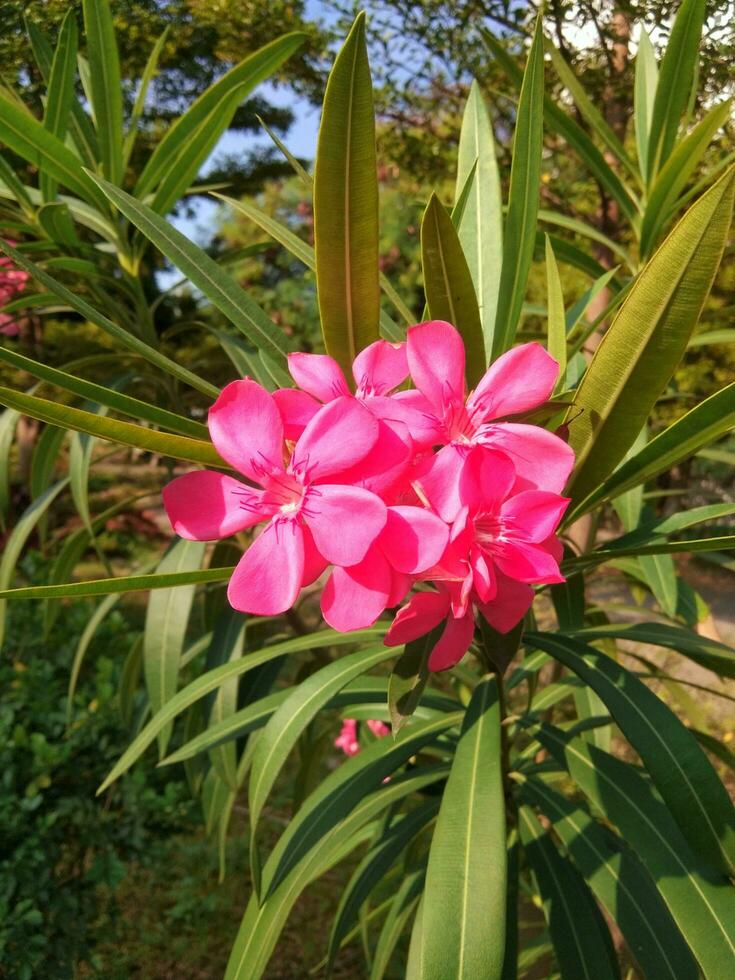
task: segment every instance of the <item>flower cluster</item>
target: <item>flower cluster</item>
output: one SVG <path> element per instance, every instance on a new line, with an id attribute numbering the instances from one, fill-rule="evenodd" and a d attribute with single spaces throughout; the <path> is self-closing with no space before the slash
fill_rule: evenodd
<path id="1" fill-rule="evenodd" d="M 334 746 L 342 751 L 348 756 L 352 756 L 360 752 L 360 743 L 358 733 L 358 723 L 356 719 L 348 718 L 343 721 L 339 736 L 334 741 Z M 366 724 L 369 730 L 375 738 L 382 738 L 390 733 L 389 727 L 379 720 L 369 719 Z"/>
<path id="2" fill-rule="evenodd" d="M 526 343 L 498 358 L 467 398 L 464 347 L 460 334 L 448 322 L 432 321 L 409 328 L 406 344 L 374 343 L 355 357 L 353 393 L 337 363 L 329 355 L 290 354 L 289 370 L 298 387 L 270 393 L 249 378 L 225 387 L 208 414 L 210 438 L 224 460 L 250 482 L 212 471 L 194 471 L 174 480 L 164 489 L 164 503 L 175 532 L 191 540 L 213 540 L 264 524 L 237 566 L 228 586 L 228 601 L 239 611 L 274 616 L 292 607 L 301 591 L 329 570 L 320 599 L 325 621 L 344 632 L 372 625 L 385 610 L 401 605 L 418 582 L 423 584 L 398 611 L 385 642 L 404 644 L 446 623 L 429 661 L 432 670 L 446 669 L 461 660 L 473 638 L 475 607 L 499 632 L 507 632 L 521 620 L 533 601 L 533 585 L 564 581 L 558 566 L 562 550 L 555 533 L 568 501 L 561 494 L 573 464 L 573 452 L 559 436 L 520 419 L 550 398 L 559 366 L 538 343 Z M 415 387 L 404 387 L 409 375 Z"/>
<path id="3" fill-rule="evenodd" d="M 24 290 L 29 278 L 28 273 L 15 267 L 10 258 L 0 255 L 0 308 L 11 302 L 17 294 Z M 9 336 L 17 336 L 19 329 L 16 320 L 12 315 L 0 312 L 0 333 Z M 14 245 L 16 242 L 10 241 L 9 244 Z"/>

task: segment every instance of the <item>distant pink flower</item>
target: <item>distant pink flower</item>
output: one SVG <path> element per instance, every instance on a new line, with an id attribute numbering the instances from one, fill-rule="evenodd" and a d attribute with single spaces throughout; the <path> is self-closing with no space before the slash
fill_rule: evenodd
<path id="1" fill-rule="evenodd" d="M 513 491 L 517 481 L 514 465 L 504 455 L 482 447 L 470 451 L 457 486 L 461 509 L 452 527 L 448 548 L 437 566 L 426 573 L 425 579 L 436 582 L 438 592 L 417 592 L 398 613 L 384 640 L 388 644 L 403 644 L 426 634 L 446 620 L 444 631 L 430 656 L 429 665 L 432 670 L 446 669 L 459 661 L 469 648 L 474 632 L 474 605 L 494 628 L 503 634 L 513 628 L 530 607 L 534 594 L 531 584 L 547 584 L 565 581 L 559 567 L 562 549 L 554 534 L 569 501 L 558 494 L 536 490 Z"/>
<path id="2" fill-rule="evenodd" d="M 356 754 L 360 751 L 360 746 L 358 736 L 356 719 L 344 719 L 339 736 L 334 741 L 335 747 L 342 750 L 347 756 L 352 756 Z M 366 722 L 368 728 L 376 738 L 384 737 L 390 733 L 390 728 L 385 724 L 378 720 L 371 719 Z"/>
<path id="3" fill-rule="evenodd" d="M 24 290 L 29 279 L 29 274 L 23 270 L 15 268 L 10 258 L 6 256 L 0 256 L 0 308 L 12 301 L 16 296 Z M 19 332 L 19 327 L 16 318 L 10 314 L 0 313 L 0 333 L 9 336 L 16 336 Z M 9 239 L 9 244 L 14 245 L 17 243 Z"/>
<path id="4" fill-rule="evenodd" d="M 236 610 L 271 616 L 291 608 L 303 586 L 315 581 L 328 564 L 351 566 L 361 562 L 387 522 L 386 505 L 366 489 L 333 482 L 336 475 L 360 462 L 378 439 L 378 421 L 355 399 L 339 397 L 319 410 L 308 422 L 286 463 L 283 422 L 273 396 L 251 379 L 229 383 L 210 410 L 208 421 L 212 442 L 227 463 L 263 489 L 255 489 L 225 475 L 210 471 L 195 471 L 176 479 L 163 490 L 164 503 L 175 533 L 190 540 L 210 540 L 227 536 L 267 520 L 267 525 L 242 557 L 228 585 L 228 599 Z"/>
<path id="5" fill-rule="evenodd" d="M 434 506 L 445 520 L 454 521 L 459 509 L 458 482 L 463 464 L 473 446 L 484 446 L 504 453 L 513 461 L 517 478 L 516 489 L 542 489 L 559 493 L 565 485 L 574 461 L 573 451 L 564 441 L 542 427 L 511 421 L 497 421 L 526 413 L 543 404 L 551 395 L 558 376 L 558 365 L 539 343 L 527 343 L 505 353 L 490 366 L 474 391 L 467 396 L 465 384 L 465 352 L 461 336 L 452 325 L 443 321 L 431 321 L 409 328 L 407 344 L 407 360 L 416 390 L 400 392 L 394 397 L 423 416 L 420 427 L 411 426 L 412 437 L 417 444 L 444 446 L 431 461 L 423 483 L 432 488 Z"/>

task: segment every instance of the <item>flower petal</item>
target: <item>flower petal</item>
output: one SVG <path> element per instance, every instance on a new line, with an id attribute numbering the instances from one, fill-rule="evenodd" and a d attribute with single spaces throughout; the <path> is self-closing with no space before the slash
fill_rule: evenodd
<path id="1" fill-rule="evenodd" d="M 408 376 L 408 364 L 405 343 L 394 344 L 383 340 L 378 340 L 361 351 L 353 361 L 353 374 L 357 387 L 357 396 L 385 395 L 404 382 Z"/>
<path id="2" fill-rule="evenodd" d="M 473 587 L 481 601 L 487 601 L 495 597 L 497 589 L 496 579 L 492 565 L 488 563 L 482 551 L 476 547 L 472 547 L 470 554 L 470 565 L 472 569 L 473 577 Z"/>
<path id="3" fill-rule="evenodd" d="M 541 543 L 554 533 L 571 499 L 547 492 L 530 490 L 518 493 L 506 500 L 500 508 L 508 533 L 525 541 Z"/>
<path id="4" fill-rule="evenodd" d="M 307 482 L 317 482 L 351 468 L 364 459 L 376 443 L 379 433 L 379 423 L 362 403 L 351 397 L 340 397 L 321 408 L 308 424 L 296 444 L 289 469 Z"/>
<path id="5" fill-rule="evenodd" d="M 303 524 L 302 529 L 304 544 L 304 567 L 301 585 L 305 587 L 314 583 L 323 573 L 329 564 L 316 547 L 313 536 L 307 524 Z"/>
<path id="6" fill-rule="evenodd" d="M 294 380 L 300 388 L 320 401 L 326 403 L 338 397 L 351 394 L 343 373 L 336 361 L 331 356 L 303 353 L 293 353 L 288 355 L 288 370 Z"/>
<path id="7" fill-rule="evenodd" d="M 411 463 L 412 449 L 408 432 L 400 423 L 388 423 L 378 419 L 378 438 L 369 453 L 353 467 L 339 474 L 339 482 L 364 488 L 382 496 L 390 491 L 401 482 Z"/>
<path id="8" fill-rule="evenodd" d="M 518 479 L 514 490 L 536 489 L 559 493 L 563 490 L 573 466 L 575 458 L 572 448 L 556 435 L 538 426 L 516 423 L 499 423 L 485 426 L 477 440 L 489 448 L 506 453 L 514 464 Z"/>
<path id="9" fill-rule="evenodd" d="M 514 540 L 510 540 L 496 546 L 493 557 L 498 568 L 509 577 L 522 582 L 540 584 L 551 584 L 566 581 L 560 571 L 558 563 L 544 546 Z"/>
<path id="10" fill-rule="evenodd" d="M 436 672 L 446 670 L 458 663 L 465 655 L 472 641 L 474 630 L 474 618 L 471 606 L 465 615 L 459 618 L 449 617 L 445 628 L 439 640 L 431 652 L 428 663 L 429 670 Z"/>
<path id="11" fill-rule="evenodd" d="M 271 394 L 250 378 L 229 383 L 222 391 L 208 413 L 208 426 L 214 446 L 222 457 L 237 470 L 256 482 L 260 483 L 265 475 L 283 471 L 283 425 L 278 408 Z"/>
<path id="12" fill-rule="evenodd" d="M 449 612 L 450 601 L 448 593 L 443 592 L 422 592 L 414 594 L 406 605 L 399 610 L 391 626 L 387 632 L 384 641 L 386 645 L 399 645 L 407 643 L 428 633 L 442 622 Z"/>
<path id="13" fill-rule="evenodd" d="M 538 342 L 531 342 L 512 349 L 499 357 L 489 368 L 468 400 L 467 407 L 475 420 L 479 422 L 522 413 L 537 407 L 550 397 L 559 374 L 559 365 Z"/>
<path id="14" fill-rule="evenodd" d="M 272 521 L 254 541 L 239 562 L 230 580 L 227 592 L 229 603 L 237 610 L 258 615 L 277 615 L 292 607 L 298 596 L 303 578 L 304 564 L 303 531 L 295 520 L 283 521 Z"/>
<path id="15" fill-rule="evenodd" d="M 327 561 L 336 565 L 348 567 L 360 563 L 385 525 L 387 517 L 385 504 L 374 494 L 361 488 L 338 485 L 321 485 L 311 488 L 307 493 L 302 511 L 313 535 L 317 549 Z"/>
<path id="16" fill-rule="evenodd" d="M 267 518 L 262 506 L 262 493 L 245 485 L 230 477 L 216 472 L 204 470 L 190 472 L 172 481 L 162 491 L 164 506 L 175 533 L 188 540 L 207 541 L 223 538 L 250 527 Z"/>
<path id="17" fill-rule="evenodd" d="M 446 548 L 449 536 L 449 527 L 437 516 L 422 508 L 409 506 L 388 507 L 386 524 L 379 538 L 379 545 L 390 564 L 397 571 L 412 574 L 419 573 L 438 563 Z"/>
<path id="18" fill-rule="evenodd" d="M 305 392 L 295 388 L 285 388 L 274 391 L 272 395 L 278 407 L 284 426 L 285 439 L 296 441 L 301 435 L 308 424 L 321 407 L 321 403 Z"/>
<path id="19" fill-rule="evenodd" d="M 499 511 L 501 505 L 516 483 L 516 473 L 515 468 L 509 456 L 482 446 L 476 446 L 467 456 L 459 478 L 458 491 L 461 504 L 468 508 L 468 512 L 473 515 L 480 511 L 484 513 L 493 513 Z"/>
<path id="20" fill-rule="evenodd" d="M 434 509 L 445 522 L 451 523 L 455 520 L 463 505 L 460 489 L 462 471 L 466 461 L 472 451 L 471 447 L 452 444 L 442 448 L 433 458 L 426 471 L 417 482 L 420 490 Z"/>
<path id="21" fill-rule="evenodd" d="M 331 627 L 341 632 L 346 632 L 371 626 L 386 608 L 391 590 L 391 573 L 388 563 L 378 550 L 368 553 L 362 562 L 349 568 L 334 567 L 322 592 L 321 607 L 324 618 Z"/>
<path id="22" fill-rule="evenodd" d="M 442 444 L 445 440 L 445 429 L 435 410 L 427 398 L 419 391 L 415 389 L 398 391 L 385 400 L 392 402 L 389 411 L 383 412 L 383 417 L 396 419 L 403 422 L 408 428 L 414 444 L 419 448 L 427 448 L 431 446 Z M 371 409 L 375 412 L 375 403 L 380 400 L 376 398 L 371 401 Z"/>
<path id="23" fill-rule="evenodd" d="M 461 336 L 454 326 L 444 321 L 430 321 L 408 328 L 407 353 L 410 373 L 415 385 L 441 417 L 446 406 L 465 403 L 465 351 Z"/>
<path id="24" fill-rule="evenodd" d="M 534 591 L 531 586 L 517 581 L 497 572 L 497 593 L 495 598 L 486 603 L 478 603 L 480 611 L 489 624 L 500 633 L 506 633 L 513 629 L 531 607 L 534 596 Z"/>

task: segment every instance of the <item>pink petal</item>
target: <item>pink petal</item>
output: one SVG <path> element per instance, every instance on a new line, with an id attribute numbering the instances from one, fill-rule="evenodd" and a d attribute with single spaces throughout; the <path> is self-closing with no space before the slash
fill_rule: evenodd
<path id="1" fill-rule="evenodd" d="M 325 403 L 344 395 L 349 395 L 350 391 L 341 368 L 331 356 L 302 353 L 293 353 L 288 355 L 288 369 L 295 382 L 300 388 L 320 401 Z"/>
<path id="2" fill-rule="evenodd" d="M 357 387 L 358 396 L 385 395 L 404 382 L 408 375 L 408 364 L 405 343 L 392 344 L 384 340 L 378 340 L 367 347 L 358 354 L 353 363 L 353 374 Z"/>
<path id="3" fill-rule="evenodd" d="M 398 572 L 393 569 L 391 571 L 391 590 L 386 605 L 387 608 L 392 608 L 400 604 L 404 599 L 410 590 L 414 581 L 413 577 L 407 574 Z"/>
<path id="4" fill-rule="evenodd" d="M 376 443 L 379 433 L 378 422 L 361 402 L 351 397 L 340 397 L 321 408 L 308 424 L 295 447 L 289 469 L 307 482 L 319 482 L 328 477 L 349 469 L 364 459 Z"/>
<path id="5" fill-rule="evenodd" d="M 386 737 L 390 732 L 390 728 L 380 720 L 370 719 L 367 722 L 367 726 L 373 735 L 377 737 Z"/>
<path id="6" fill-rule="evenodd" d="M 524 584 L 497 572 L 497 594 L 494 599 L 486 603 L 478 603 L 480 611 L 490 625 L 500 633 L 507 633 L 519 622 L 530 608 L 533 602 L 534 592 L 530 585 Z"/>
<path id="7" fill-rule="evenodd" d="M 394 417 L 403 422 L 408 428 L 415 445 L 420 448 L 425 448 L 443 443 L 445 439 L 445 429 L 429 400 L 420 392 L 414 389 L 398 391 L 390 397 L 390 417 Z M 389 417 L 387 411 L 384 417 Z"/>
<path id="8" fill-rule="evenodd" d="M 516 491 L 528 489 L 537 489 L 558 493 L 562 492 L 574 464 L 574 452 L 565 442 L 551 432 L 537 426 L 517 423 L 499 423 L 485 426 L 477 441 L 489 448 L 506 453 L 512 461 L 517 473 Z"/>
<path id="9" fill-rule="evenodd" d="M 240 560 L 230 581 L 227 592 L 229 603 L 238 611 L 267 616 L 280 614 L 292 607 L 298 596 L 303 578 L 304 564 L 304 549 L 302 529 L 295 520 L 284 521 L 280 520 L 271 522 L 256 539 Z"/>
<path id="10" fill-rule="evenodd" d="M 483 513 L 494 513 L 500 510 L 501 505 L 516 483 L 516 473 L 514 465 L 507 455 L 482 446 L 475 447 L 467 456 L 459 478 L 458 491 L 461 504 L 467 507 L 470 514 Z"/>
<path id="11" fill-rule="evenodd" d="M 317 548 L 327 561 L 336 565 L 348 567 L 361 562 L 385 525 L 387 517 L 385 504 L 375 495 L 361 488 L 338 485 L 320 485 L 309 490 L 305 498 L 303 512 L 313 536 Z"/>
<path id="12" fill-rule="evenodd" d="M 556 535 L 551 535 L 542 542 L 541 541 L 540 547 L 547 551 L 559 564 L 562 560 L 564 555 L 564 547 L 562 543 Z"/>
<path id="13" fill-rule="evenodd" d="M 357 721 L 354 719 L 344 719 L 339 736 L 334 741 L 335 747 L 342 750 L 348 757 L 358 753 L 360 749 L 359 742 L 357 736 Z"/>
<path id="14" fill-rule="evenodd" d="M 502 504 L 501 510 L 508 532 L 526 541 L 541 543 L 554 533 L 571 499 L 543 491 L 525 491 L 515 494 Z"/>
<path id="15" fill-rule="evenodd" d="M 326 583 L 322 594 L 321 605 L 324 618 L 331 627 L 341 632 L 346 632 L 371 626 L 386 608 L 391 587 L 391 572 L 385 559 L 377 550 L 370 553 L 358 564 L 349 568 L 334 568 Z"/>
<path id="16" fill-rule="evenodd" d="M 482 552 L 479 548 L 473 547 L 470 556 L 470 563 L 473 575 L 473 586 L 477 594 L 482 601 L 487 601 L 495 597 L 497 589 L 496 577 L 493 572 L 492 566 L 488 564 L 487 560 Z"/>
<path id="17" fill-rule="evenodd" d="M 449 612 L 449 595 L 445 592 L 421 592 L 414 594 L 407 604 L 400 609 L 386 634 L 385 641 L 386 645 L 399 645 L 407 643 L 428 633 L 442 622 Z"/>
<path id="18" fill-rule="evenodd" d="M 471 452 L 471 447 L 452 444 L 442 448 L 433 458 L 427 470 L 418 481 L 420 490 L 434 509 L 445 522 L 451 523 L 455 520 L 463 504 L 460 492 L 460 480 L 464 465 Z"/>
<path id="19" fill-rule="evenodd" d="M 522 582 L 541 584 L 550 584 L 566 581 L 561 573 L 557 562 L 551 554 L 542 546 L 514 540 L 509 540 L 496 547 L 493 557 L 498 568 L 505 574 L 512 578 Z"/>
<path id="20" fill-rule="evenodd" d="M 274 391 L 272 396 L 277 404 L 284 426 L 285 438 L 291 441 L 296 441 L 302 434 L 307 425 L 321 407 L 321 403 L 305 392 L 295 388 L 285 388 Z"/>
<path id="21" fill-rule="evenodd" d="M 218 452 L 234 468 L 256 482 L 262 482 L 264 475 L 283 471 L 283 425 L 277 405 L 270 393 L 250 379 L 233 381 L 225 387 L 209 411 L 208 425 L 212 440 Z"/>
<path id="22" fill-rule="evenodd" d="M 437 516 L 422 508 L 407 506 L 388 507 L 386 525 L 379 538 L 380 547 L 393 568 L 401 572 L 415 574 L 424 571 L 439 562 L 447 546 L 450 528 Z"/>
<path id="23" fill-rule="evenodd" d="M 464 345 L 460 334 L 452 325 L 444 321 L 430 321 L 412 327 L 408 329 L 407 351 L 410 373 L 415 385 L 441 417 L 446 406 L 463 404 L 465 397 L 465 356 Z"/>
<path id="24" fill-rule="evenodd" d="M 412 451 L 409 434 L 400 423 L 388 423 L 378 419 L 378 438 L 369 453 L 353 467 L 339 474 L 339 482 L 364 488 L 382 496 L 390 491 L 402 478 L 410 466 Z"/>
<path id="25" fill-rule="evenodd" d="M 304 567 L 301 585 L 303 587 L 313 584 L 323 573 L 329 564 L 317 548 L 308 525 L 303 524 L 302 529 L 304 545 Z"/>
<path id="26" fill-rule="evenodd" d="M 550 397 L 557 379 L 559 370 L 558 364 L 538 342 L 532 342 L 517 347 L 500 356 L 489 368 L 468 400 L 467 406 L 477 422 L 523 413 L 537 407 Z"/>
<path id="27" fill-rule="evenodd" d="M 262 506 L 262 493 L 246 486 L 233 478 L 216 472 L 204 470 L 190 472 L 172 481 L 162 491 L 164 506 L 175 533 L 188 540 L 209 541 L 229 536 L 254 525 L 268 517 Z"/>
<path id="28" fill-rule="evenodd" d="M 472 641 L 474 633 L 474 617 L 470 608 L 466 615 L 459 618 L 449 617 L 445 628 L 439 640 L 430 654 L 428 665 L 430 670 L 436 672 L 446 670 L 457 664 L 465 655 Z"/>

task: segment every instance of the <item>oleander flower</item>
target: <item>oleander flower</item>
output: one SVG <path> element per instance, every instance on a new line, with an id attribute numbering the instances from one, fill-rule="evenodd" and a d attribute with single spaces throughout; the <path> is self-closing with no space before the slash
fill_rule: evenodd
<path id="1" fill-rule="evenodd" d="M 570 500 L 549 491 L 531 490 L 515 491 L 517 476 L 513 463 L 502 453 L 477 445 L 470 452 L 464 463 L 458 483 L 459 511 L 453 524 L 447 549 L 436 567 L 427 572 L 423 579 L 437 583 L 437 592 L 419 592 L 399 611 L 385 638 L 386 644 L 403 644 L 426 634 L 446 621 L 442 634 L 430 655 L 429 666 L 431 670 L 443 670 L 456 664 L 469 648 L 474 632 L 474 607 L 478 609 L 491 626 L 502 633 L 508 632 L 520 621 L 530 607 L 534 594 L 531 584 L 550 584 L 565 581 L 559 567 L 562 549 L 555 532 Z M 432 502 L 431 489 L 426 496 Z"/>
<path id="2" fill-rule="evenodd" d="M 12 301 L 19 293 L 23 292 L 29 279 L 29 275 L 26 271 L 16 268 L 10 258 L 6 256 L 0 256 L 0 308 Z M 12 314 L 0 313 L 0 334 L 8 336 L 16 336 L 20 330 L 16 319 Z M 8 240 L 10 245 L 16 245 L 16 241 Z"/>
<path id="3" fill-rule="evenodd" d="M 358 724 L 356 719 L 349 718 L 344 720 L 339 735 L 334 741 L 334 746 L 342 751 L 348 756 L 356 755 L 361 750 L 358 735 Z M 389 727 L 379 720 L 369 719 L 366 723 L 367 727 L 376 738 L 382 738 L 390 733 Z"/>
<path id="4" fill-rule="evenodd" d="M 382 500 L 366 489 L 334 482 L 335 476 L 353 467 L 371 451 L 378 437 L 378 422 L 357 399 L 338 397 L 313 415 L 288 456 L 282 419 L 273 396 L 251 379 L 229 383 L 209 411 L 208 424 L 213 444 L 227 463 L 261 489 L 249 486 L 227 475 L 212 471 L 195 471 L 176 479 L 163 490 L 164 504 L 175 533 L 191 540 L 213 540 L 268 522 L 240 560 L 228 585 L 228 599 L 235 610 L 273 616 L 292 607 L 302 587 L 316 580 L 328 564 L 351 566 L 361 562 L 387 522 L 387 509 Z"/>
<path id="5" fill-rule="evenodd" d="M 409 328 L 406 348 L 408 365 L 416 389 L 397 393 L 395 399 L 412 408 L 423 419 L 419 426 L 409 426 L 416 446 L 441 446 L 421 478 L 424 486 L 431 489 L 434 507 L 445 520 L 454 521 L 459 510 L 458 485 L 463 464 L 474 446 L 484 446 L 506 454 L 515 466 L 517 489 L 538 489 L 560 493 L 565 485 L 574 462 L 574 453 L 562 439 L 539 426 L 508 420 L 537 408 L 549 399 L 558 376 L 558 363 L 537 343 L 527 343 L 505 353 L 490 366 L 475 389 L 467 397 L 465 381 L 465 351 L 461 336 L 451 324 L 443 321 L 431 321 Z"/>

